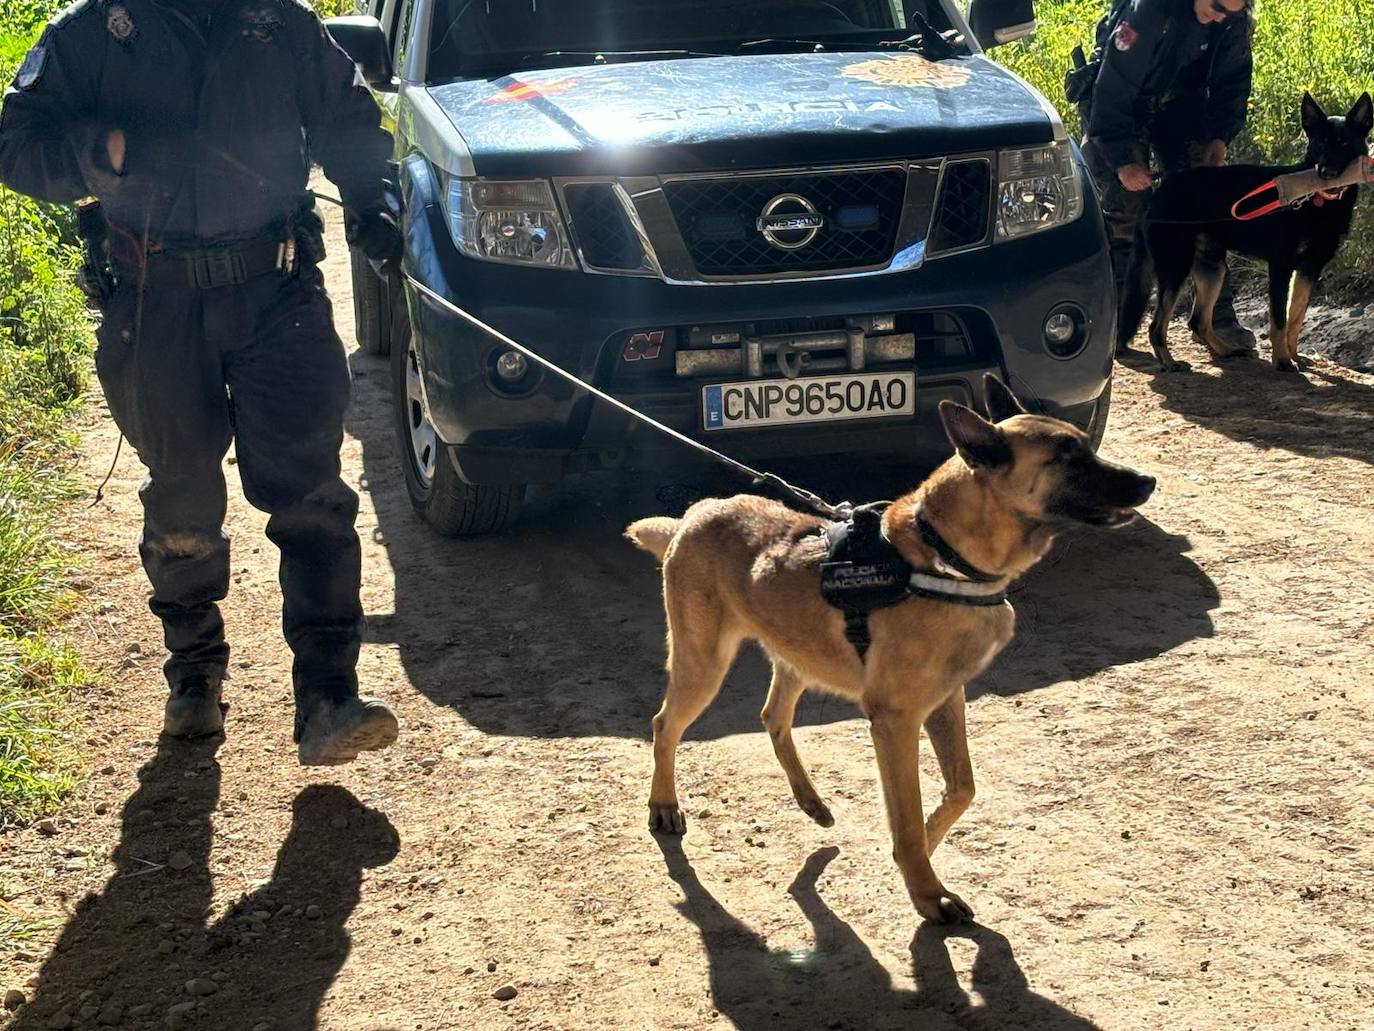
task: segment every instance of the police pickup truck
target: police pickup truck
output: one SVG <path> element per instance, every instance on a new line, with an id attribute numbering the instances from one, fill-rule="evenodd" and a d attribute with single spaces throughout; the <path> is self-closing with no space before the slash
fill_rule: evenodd
<path id="1" fill-rule="evenodd" d="M 326 23 L 373 90 L 395 135 L 407 274 L 441 297 L 638 410 L 747 462 L 799 455 L 897 453 L 932 462 L 947 450 L 935 408 L 946 397 L 982 408 L 982 374 L 995 370 L 1024 401 L 1101 437 L 1109 408 L 1114 297 L 1104 230 L 1081 156 L 1045 97 L 982 52 L 1034 29 L 1031 0 L 972 0 L 967 17 L 948 0 L 361 0 L 359 13 Z M 591 469 L 670 461 L 691 451 L 537 366 L 399 277 L 383 278 L 357 253 L 352 270 L 358 338 L 364 350 L 391 356 L 396 423 L 408 491 L 420 516 L 449 535 L 495 531 L 514 520 L 527 487 Z"/>

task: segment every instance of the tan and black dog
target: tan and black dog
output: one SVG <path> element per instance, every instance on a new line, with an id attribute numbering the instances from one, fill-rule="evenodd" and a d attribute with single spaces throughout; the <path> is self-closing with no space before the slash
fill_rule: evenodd
<path id="1" fill-rule="evenodd" d="M 668 628 L 669 685 L 661 708 L 652 721 L 655 763 L 649 801 L 651 829 L 680 834 L 686 830 L 675 787 L 674 758 L 683 733 L 714 698 L 741 642 L 751 637 L 772 657 L 773 678 L 761 716 L 800 807 L 823 827 L 834 821 L 799 760 L 790 732 L 800 694 L 809 686 L 855 700 L 869 720 L 898 864 L 916 909 L 926 918 L 949 923 L 971 917 L 971 909 L 939 881 L 929 856 L 973 798 L 973 777 L 966 743 L 964 684 L 986 667 L 1013 636 L 1014 614 L 1010 603 L 962 604 L 927 596 L 909 596 L 867 617 L 871 642 L 864 659 L 845 634 L 845 618 L 820 593 L 821 566 L 827 557 L 826 521 L 754 495 L 698 501 L 679 519 L 659 517 L 639 520 L 626 529 L 629 539 L 661 560 Z M 989 376 L 985 385 L 991 422 L 966 407 L 944 400 L 939 416 L 956 452 L 917 489 L 892 504 L 882 516 L 883 534 L 918 574 L 967 583 L 950 565 L 988 577 L 978 590 L 1001 590 L 1044 556 L 1056 534 L 1074 525 L 1113 527 L 1127 524 L 1153 491 L 1155 479 L 1096 458 L 1085 434 L 1062 420 L 1027 414 L 1001 382 Z M 923 819 L 917 763 L 918 736 L 924 724 L 945 780 L 944 796 L 927 821 Z"/>

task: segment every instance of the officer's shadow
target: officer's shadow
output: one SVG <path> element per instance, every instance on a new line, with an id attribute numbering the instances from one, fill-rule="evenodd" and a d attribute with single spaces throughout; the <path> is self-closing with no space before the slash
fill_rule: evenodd
<path id="1" fill-rule="evenodd" d="M 123 807 L 121 839 L 111 859 L 115 869 L 102 891 L 88 895 L 75 906 L 24 1007 L 16 1014 L 10 1031 L 99 1026 L 218 1027 L 249 1031 L 264 1022 L 278 1031 L 315 1030 L 320 1002 L 348 956 L 350 942 L 345 925 L 359 899 L 363 869 L 387 864 L 397 853 L 397 832 L 383 814 L 364 808 L 346 789 L 315 785 L 302 790 L 293 802 L 293 820 L 269 881 L 215 917 L 212 907 L 212 815 L 219 806 L 221 775 L 216 755 L 220 741 L 182 742 L 163 737 L 154 757 L 139 771 L 139 787 Z M 235 802 L 233 826 L 253 826 L 252 800 Z M 216 874 L 239 879 L 242 870 Z"/>
<path id="2" fill-rule="evenodd" d="M 916 991 L 894 988 L 890 975 L 859 936 L 824 903 L 815 889 L 819 877 L 838 851 L 834 846 L 815 851 L 787 889 L 812 926 L 815 945 L 809 953 L 770 951 L 760 935 L 726 910 L 701 883 L 676 838 L 658 838 L 669 873 L 685 893 L 677 909 L 696 924 L 709 958 L 711 994 L 715 1007 L 743 1031 L 793 1027 L 848 1029 L 910 1028 L 925 1031 L 1018 1028 L 1095 1031 L 1095 1024 L 1031 991 L 1006 938 L 980 923 L 944 928 L 922 922 L 911 945 Z M 971 979 L 977 1002 L 960 985 L 945 942 L 951 937 L 967 938 L 977 946 Z"/>

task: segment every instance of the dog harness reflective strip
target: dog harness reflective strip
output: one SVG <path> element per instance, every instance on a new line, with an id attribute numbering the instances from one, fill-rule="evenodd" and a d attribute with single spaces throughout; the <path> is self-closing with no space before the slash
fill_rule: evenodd
<path id="1" fill-rule="evenodd" d="M 828 546 L 827 559 L 821 566 L 821 592 L 826 601 L 844 614 L 846 636 L 863 660 L 871 642 L 868 626 L 868 614 L 915 596 L 966 605 L 984 606 L 1001 605 L 1007 598 L 1000 578 L 976 569 L 959 555 L 918 512 L 917 521 L 923 539 L 939 557 L 936 571 L 915 570 L 882 533 L 881 519 L 890 502 L 879 502 L 857 507 L 846 521 L 831 524 L 823 531 Z M 942 571 L 943 566 L 961 575 L 957 577 Z"/>

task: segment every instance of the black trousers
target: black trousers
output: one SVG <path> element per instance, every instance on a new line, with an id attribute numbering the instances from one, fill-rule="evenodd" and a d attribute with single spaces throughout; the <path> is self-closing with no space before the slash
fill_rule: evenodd
<path id="1" fill-rule="evenodd" d="M 145 513 L 139 553 L 153 589 L 151 608 L 161 620 L 169 656 L 164 670 L 172 686 L 191 675 L 220 676 L 230 656 L 218 603 L 227 596 L 230 573 L 229 538 L 223 526 L 228 498 L 221 464 L 232 440 L 247 501 L 270 515 L 266 535 L 279 548 L 284 637 L 294 653 L 293 680 L 297 704 L 309 696 L 340 698 L 357 693 L 355 668 L 361 639 L 360 548 L 355 529 L 358 497 L 340 478 L 340 447 L 350 384 L 347 363 L 318 268 L 308 266 L 292 276 L 274 272 L 237 285 L 206 289 L 192 287 L 180 260 L 150 256 L 141 291 L 139 268 L 120 268 L 120 285 L 107 305 L 98 340 L 96 368 L 113 417 L 149 471 L 139 492 Z"/>

